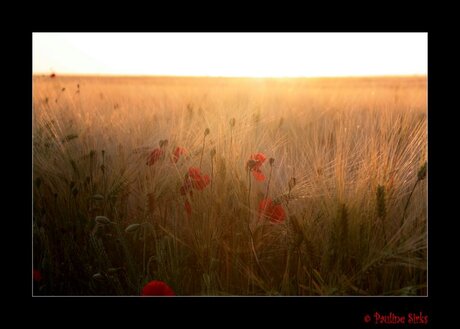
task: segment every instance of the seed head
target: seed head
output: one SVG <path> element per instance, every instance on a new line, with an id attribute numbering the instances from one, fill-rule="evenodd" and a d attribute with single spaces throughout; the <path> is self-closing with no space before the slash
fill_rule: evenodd
<path id="1" fill-rule="evenodd" d="M 426 178 L 427 170 L 427 162 L 425 162 L 421 167 L 418 172 L 418 180 L 424 180 Z"/>
<path id="2" fill-rule="evenodd" d="M 377 200 L 377 213 L 380 218 L 385 218 L 386 214 L 385 194 L 385 187 L 381 185 L 378 185 L 376 194 Z"/>
<path id="3" fill-rule="evenodd" d="M 291 177 L 288 184 L 289 188 L 289 190 L 292 190 L 296 184 L 296 179 L 295 177 Z"/>

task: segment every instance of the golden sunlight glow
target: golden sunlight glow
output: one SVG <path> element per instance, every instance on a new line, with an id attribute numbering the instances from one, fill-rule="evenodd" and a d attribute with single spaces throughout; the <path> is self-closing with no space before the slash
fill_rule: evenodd
<path id="1" fill-rule="evenodd" d="M 267 77 L 365 76 L 376 75 L 400 75 L 427 74 L 427 33 L 33 33 L 33 74 L 48 74 L 52 72 L 59 74 L 145 75 Z"/>

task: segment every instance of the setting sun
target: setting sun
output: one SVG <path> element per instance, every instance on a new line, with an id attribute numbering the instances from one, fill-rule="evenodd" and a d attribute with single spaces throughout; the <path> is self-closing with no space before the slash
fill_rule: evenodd
<path id="1" fill-rule="evenodd" d="M 425 75 L 427 71 L 427 33 L 421 33 L 33 33 L 33 74 L 47 74 L 53 72 L 65 74 L 192 76 L 269 77 L 373 76 L 378 75 Z"/>

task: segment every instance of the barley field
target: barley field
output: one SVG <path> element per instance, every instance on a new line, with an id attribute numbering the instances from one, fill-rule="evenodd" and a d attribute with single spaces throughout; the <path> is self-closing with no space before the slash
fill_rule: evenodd
<path id="1" fill-rule="evenodd" d="M 33 246 L 33 295 L 139 296 L 143 295 L 216 296 L 374 296 L 427 295 L 427 77 L 263 79 L 249 78 L 123 77 L 33 76 L 32 132 L 33 202 L 32 234 Z M 149 283 L 163 284 L 161 292 L 151 293 L 146 288 Z"/>

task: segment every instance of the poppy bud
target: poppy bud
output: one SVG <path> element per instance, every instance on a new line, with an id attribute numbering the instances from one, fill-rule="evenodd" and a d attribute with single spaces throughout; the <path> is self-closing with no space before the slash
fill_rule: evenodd
<path id="1" fill-rule="evenodd" d="M 248 161 L 246 166 L 248 170 L 252 170 L 257 165 L 257 161 L 251 159 L 249 160 Z"/>
<path id="2" fill-rule="evenodd" d="M 95 200 L 104 200 L 104 197 L 100 194 L 96 194 L 91 197 Z"/>
<path id="3" fill-rule="evenodd" d="M 132 224 L 128 226 L 125 230 L 126 233 L 131 233 L 137 231 L 141 225 L 136 223 L 137 224 Z"/>
<path id="4" fill-rule="evenodd" d="M 123 269 L 120 267 L 117 268 L 108 268 L 107 273 L 112 274 L 113 274 Z"/>
<path id="5" fill-rule="evenodd" d="M 112 223 L 107 217 L 103 216 L 96 216 L 95 221 L 99 224 L 103 224 L 103 225 Z"/>
<path id="6" fill-rule="evenodd" d="M 166 147 L 168 144 L 168 140 L 166 139 L 164 140 L 160 140 L 159 144 L 160 148 Z"/>
<path id="7" fill-rule="evenodd" d="M 92 278 L 97 280 L 101 280 L 105 278 L 104 277 L 101 273 L 97 273 L 93 275 Z"/>

